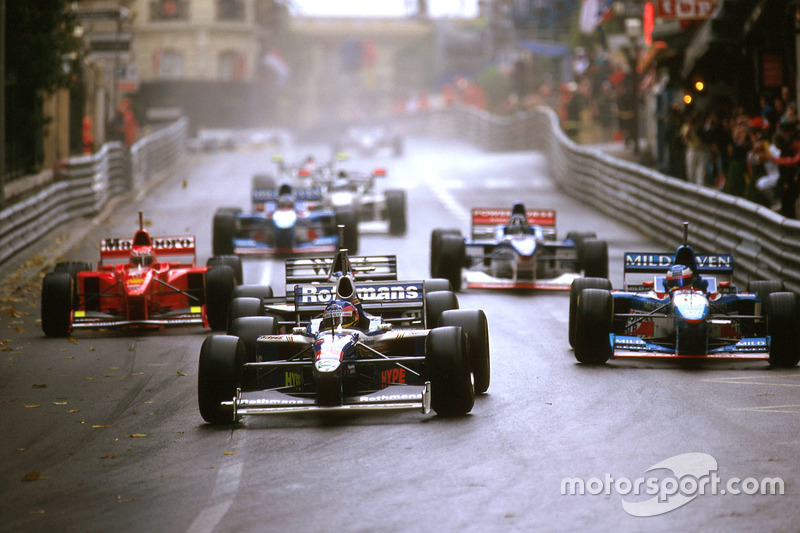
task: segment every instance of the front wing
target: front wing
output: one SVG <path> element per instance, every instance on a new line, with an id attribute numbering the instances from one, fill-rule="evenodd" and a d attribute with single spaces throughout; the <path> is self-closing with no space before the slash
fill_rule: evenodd
<path id="1" fill-rule="evenodd" d="M 196 325 L 208 326 L 203 305 L 190 307 L 150 316 L 148 319 L 132 320 L 113 314 L 96 311 L 75 310 L 72 314 L 72 329 L 86 329 L 132 327 L 156 327 Z"/>
<path id="2" fill-rule="evenodd" d="M 742 360 L 769 360 L 769 338 L 764 337 L 744 338 L 735 343 L 710 350 L 704 354 L 691 355 L 687 354 L 679 354 L 673 349 L 649 342 L 639 337 L 610 334 L 610 338 L 613 348 L 612 358 L 639 358 L 662 359 L 707 360 L 733 359 Z"/>
<path id="3" fill-rule="evenodd" d="M 525 289 L 548 290 L 569 290 L 572 283 L 575 279 L 582 276 L 576 273 L 565 273 L 555 278 L 548 279 L 518 280 L 494 277 L 484 272 L 478 271 L 467 271 L 463 274 L 466 288 L 485 289 Z"/>

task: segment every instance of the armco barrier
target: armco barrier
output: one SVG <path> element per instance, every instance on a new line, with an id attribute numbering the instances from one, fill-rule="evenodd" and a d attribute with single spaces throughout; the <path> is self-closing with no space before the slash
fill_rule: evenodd
<path id="1" fill-rule="evenodd" d="M 397 128 L 406 134 L 459 139 L 491 151 L 535 150 L 543 152 L 548 160 L 551 177 L 563 191 L 628 226 L 662 243 L 666 251 L 673 250 L 682 240 L 683 222 L 690 223 L 690 242 L 698 251 L 734 254 L 736 282 L 743 285 L 750 279 L 776 279 L 785 281 L 787 289 L 800 293 L 800 221 L 786 219 L 773 211 L 752 202 L 664 175 L 642 166 L 614 158 L 593 147 L 575 144 L 562 132 L 556 114 L 549 108 L 541 107 L 533 111 L 509 117 L 497 117 L 475 109 L 455 108 L 423 112 L 394 119 Z"/>
<path id="2" fill-rule="evenodd" d="M 0 211 L 0 264 L 67 221 L 78 217 L 95 215 L 101 211 L 111 200 L 128 191 L 137 192 L 153 181 L 174 170 L 184 157 L 187 131 L 187 119 L 181 119 L 172 125 L 144 138 L 132 146 L 130 151 L 118 142 L 107 143 L 93 155 L 70 158 L 60 171 L 56 182 L 37 194 L 18 203 L 13 204 Z"/>

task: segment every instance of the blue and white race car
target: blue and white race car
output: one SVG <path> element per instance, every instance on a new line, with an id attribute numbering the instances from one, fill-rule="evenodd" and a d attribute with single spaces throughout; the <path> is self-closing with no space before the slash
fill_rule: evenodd
<path id="1" fill-rule="evenodd" d="M 594 233 L 569 232 L 566 239 L 558 241 L 555 228 L 556 214 L 554 210 L 527 209 L 518 202 L 512 209 L 496 208 L 476 208 L 472 210 L 471 239 L 465 239 L 458 230 L 434 229 L 431 236 L 430 267 L 432 277 L 449 279 L 455 290 L 470 288 L 569 290 L 571 283 L 583 274 L 592 277 L 608 277 L 608 250 L 606 242 L 598 239 Z"/>
<path id="2" fill-rule="evenodd" d="M 334 252 L 342 246 L 357 254 L 359 243 L 359 237 L 356 213 L 352 209 L 330 210 L 321 208 L 322 190 L 316 187 L 306 188 L 295 188 L 285 183 L 276 188 L 252 188 L 253 211 L 248 214 L 237 208 L 220 208 L 214 215 L 212 235 L 213 249 L 218 256 L 217 250 L 225 250 L 225 254 L 277 254 L 284 255 Z M 342 226 L 341 239 L 338 226 Z"/>
<path id="3" fill-rule="evenodd" d="M 729 254 L 698 254 L 687 244 L 685 235 L 683 244 L 673 253 L 625 253 L 623 290 L 612 290 L 610 280 L 603 278 L 585 278 L 576 280 L 571 287 L 569 319 L 569 340 L 579 363 L 601 364 L 612 358 L 671 358 L 685 360 L 747 359 L 767 360 L 771 366 L 794 367 L 800 360 L 800 300 L 795 293 L 786 292 L 781 281 L 750 281 L 747 292 L 739 292 L 732 284 L 733 256 Z M 628 276 L 657 274 L 642 283 L 628 283 Z"/>

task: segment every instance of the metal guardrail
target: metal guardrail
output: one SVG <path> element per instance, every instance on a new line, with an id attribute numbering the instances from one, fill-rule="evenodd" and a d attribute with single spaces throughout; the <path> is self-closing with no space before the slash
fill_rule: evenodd
<path id="1" fill-rule="evenodd" d="M 150 182 L 158 179 L 176 168 L 184 158 L 188 124 L 187 119 L 181 119 L 168 127 L 144 138 L 133 145 L 129 151 L 119 142 L 106 143 L 96 154 L 70 158 L 60 170 L 56 182 L 32 197 L 6 207 L 0 211 L 0 265 L 4 262 L 62 224 L 75 218 L 96 215 L 113 199 L 129 191 L 134 192 L 141 190 Z"/>
<path id="2" fill-rule="evenodd" d="M 407 134 L 460 139 L 490 151 L 534 150 L 543 152 L 548 160 L 551 177 L 565 193 L 660 242 L 670 251 L 682 241 L 682 222 L 690 222 L 690 244 L 700 252 L 733 253 L 737 284 L 753 279 L 775 279 L 784 281 L 788 289 L 800 293 L 800 221 L 788 219 L 761 205 L 708 188 L 695 185 L 657 172 L 648 168 L 612 157 L 595 148 L 574 143 L 561 130 L 557 116 L 550 108 L 540 107 L 534 111 L 509 117 L 497 117 L 476 109 L 452 108 L 397 117 L 395 127 Z"/>

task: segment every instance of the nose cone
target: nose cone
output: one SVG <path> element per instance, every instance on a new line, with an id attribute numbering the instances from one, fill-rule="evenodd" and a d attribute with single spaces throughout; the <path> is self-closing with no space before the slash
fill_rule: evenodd
<path id="1" fill-rule="evenodd" d="M 536 249 L 536 240 L 532 238 L 516 238 L 511 241 L 511 245 L 514 250 L 520 255 L 526 257 L 532 256 Z"/>

